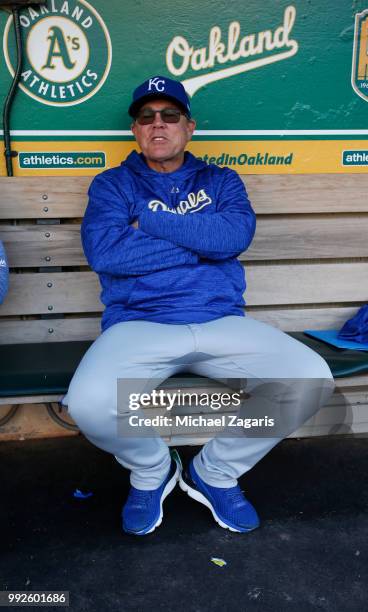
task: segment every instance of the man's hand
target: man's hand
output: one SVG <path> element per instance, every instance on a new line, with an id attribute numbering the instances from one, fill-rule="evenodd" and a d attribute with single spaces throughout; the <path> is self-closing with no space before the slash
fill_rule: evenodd
<path id="1" fill-rule="evenodd" d="M 137 228 L 138 230 L 138 219 L 136 219 L 131 225 L 131 226 Z"/>

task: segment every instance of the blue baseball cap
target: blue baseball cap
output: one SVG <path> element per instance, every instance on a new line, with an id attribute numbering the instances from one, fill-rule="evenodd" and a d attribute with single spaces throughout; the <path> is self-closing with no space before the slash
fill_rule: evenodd
<path id="1" fill-rule="evenodd" d="M 356 314 L 344 324 L 338 334 L 338 339 L 349 340 L 359 343 L 368 343 L 368 303 L 360 308 Z"/>
<path id="2" fill-rule="evenodd" d="M 162 76 L 155 76 L 148 79 L 134 90 L 133 95 L 133 99 L 128 111 L 131 116 L 134 117 L 141 106 L 150 99 L 165 98 L 172 101 L 180 106 L 188 117 L 191 117 L 190 101 L 186 92 L 182 84 L 178 81 Z"/>

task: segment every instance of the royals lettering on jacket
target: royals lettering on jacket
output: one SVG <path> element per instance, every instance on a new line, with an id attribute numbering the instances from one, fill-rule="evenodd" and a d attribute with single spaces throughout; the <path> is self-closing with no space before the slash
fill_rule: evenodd
<path id="1" fill-rule="evenodd" d="M 186 200 L 181 200 L 179 204 L 176 208 L 172 208 L 163 202 L 159 200 L 151 200 L 148 204 L 148 208 L 154 212 L 162 210 L 172 213 L 177 214 L 183 214 L 197 212 L 206 206 L 212 203 L 212 199 L 207 195 L 204 189 L 200 189 L 197 193 L 192 192 L 188 194 Z"/>

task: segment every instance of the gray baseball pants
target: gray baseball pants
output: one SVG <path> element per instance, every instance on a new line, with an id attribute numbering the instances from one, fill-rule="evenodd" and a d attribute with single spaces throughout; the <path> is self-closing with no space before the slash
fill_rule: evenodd
<path id="1" fill-rule="evenodd" d="M 156 433 L 150 437 L 144 436 L 120 435 L 131 410 L 119 407 L 119 429 L 117 402 L 117 379 L 136 379 L 136 392 L 152 390 L 169 377 L 185 371 L 222 381 L 231 379 L 244 380 L 250 393 L 242 408 L 244 414 L 272 416 L 273 411 L 280 416 L 280 404 L 287 406 L 287 416 L 275 435 L 249 436 L 246 431 L 238 435 L 223 436 L 218 435 L 206 443 L 194 458 L 195 469 L 203 480 L 212 486 L 225 487 L 235 486 L 239 477 L 250 469 L 284 437 L 293 432 L 322 407 L 328 400 L 334 389 L 334 381 L 327 363 L 314 351 L 276 328 L 258 321 L 248 315 L 244 317 L 231 315 L 200 324 L 167 324 L 138 320 L 117 323 L 101 334 L 86 352 L 75 373 L 64 401 L 71 416 L 89 441 L 98 447 L 114 455 L 120 464 L 131 471 L 131 484 L 138 489 L 154 489 L 161 485 L 169 470 L 170 458 L 168 445 Z"/>

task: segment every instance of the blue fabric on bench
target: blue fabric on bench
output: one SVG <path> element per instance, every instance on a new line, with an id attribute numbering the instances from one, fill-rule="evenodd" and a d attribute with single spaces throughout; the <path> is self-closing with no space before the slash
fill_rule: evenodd
<path id="1" fill-rule="evenodd" d="M 363 343 L 350 340 L 342 339 L 338 337 L 339 331 L 337 330 L 304 330 L 304 334 L 313 337 L 337 348 L 344 349 L 364 351 L 368 351 L 368 342 Z"/>
<path id="2" fill-rule="evenodd" d="M 363 351 L 342 349 L 334 347 L 307 335 L 302 332 L 289 332 L 289 335 L 295 338 L 308 346 L 321 355 L 326 361 L 330 368 L 334 378 L 339 378 L 361 374 L 368 373 L 368 353 Z"/>

